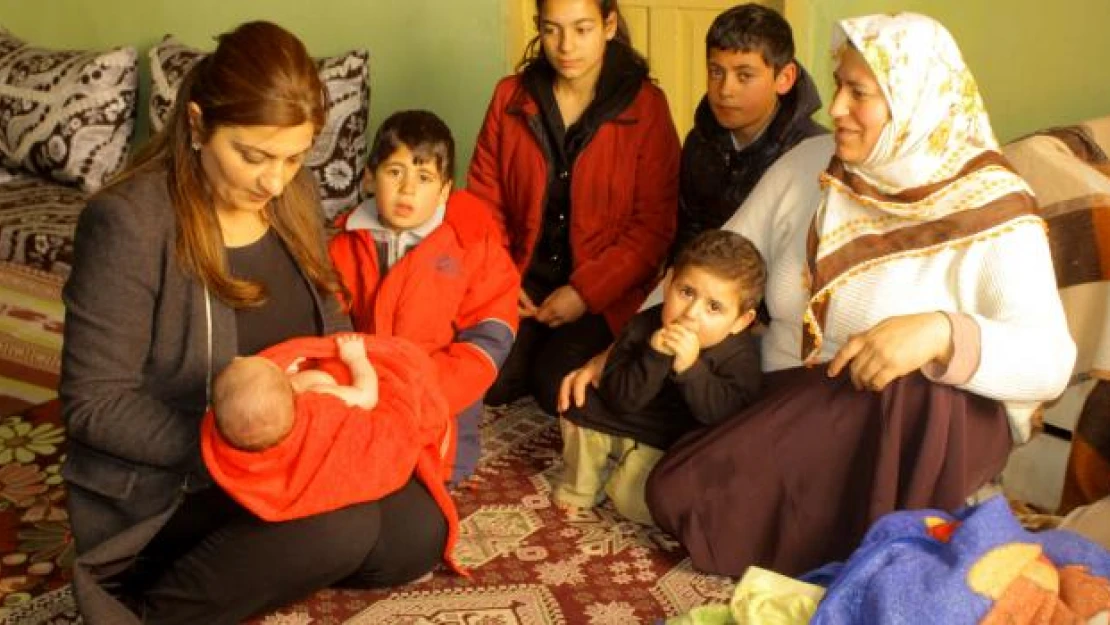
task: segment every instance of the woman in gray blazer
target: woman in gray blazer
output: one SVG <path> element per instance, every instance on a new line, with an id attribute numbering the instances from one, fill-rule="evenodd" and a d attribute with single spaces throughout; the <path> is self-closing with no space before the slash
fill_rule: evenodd
<path id="1" fill-rule="evenodd" d="M 322 215 L 311 174 L 300 167 L 326 117 L 326 97 L 313 62 L 297 37 L 272 24 L 253 21 L 219 37 L 218 48 L 189 71 L 168 124 L 114 183 L 94 197 L 81 216 L 76 235 L 76 263 L 64 291 L 66 320 L 61 391 L 70 448 L 63 472 L 69 491 L 68 505 L 78 553 L 73 579 L 79 606 L 87 623 L 233 623 L 337 583 L 365 587 L 400 584 L 426 573 L 441 559 L 447 524 L 426 490 L 415 481 L 385 499 L 290 522 L 266 523 L 248 513 L 210 481 L 198 445 L 199 422 L 208 404 L 211 378 L 237 355 L 253 353 L 294 336 L 319 335 L 350 328 L 333 297 L 338 286 L 323 245 Z"/>

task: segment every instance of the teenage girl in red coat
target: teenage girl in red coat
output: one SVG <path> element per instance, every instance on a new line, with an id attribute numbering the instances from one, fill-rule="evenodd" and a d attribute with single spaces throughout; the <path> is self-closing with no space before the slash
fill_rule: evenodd
<path id="1" fill-rule="evenodd" d="M 501 80 L 494 91 L 468 173 L 468 189 L 491 203 L 504 230 L 509 251 L 524 277 L 518 304 L 522 322 L 512 351 L 485 402 L 498 405 L 532 393 L 543 408 L 554 415 L 556 393 L 562 377 L 605 347 L 636 310 L 653 284 L 674 234 L 680 152 L 679 141 L 663 92 L 649 81 L 647 62 L 633 50 L 615 0 L 536 0 L 538 36 L 530 43 L 517 73 Z"/>

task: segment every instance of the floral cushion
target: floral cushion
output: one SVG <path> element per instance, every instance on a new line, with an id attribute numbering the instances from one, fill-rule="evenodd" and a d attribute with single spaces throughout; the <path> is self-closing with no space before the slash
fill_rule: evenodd
<path id="1" fill-rule="evenodd" d="M 31 603 L 32 598 L 66 586 L 72 579 L 72 568 L 76 554 L 65 504 L 66 493 L 60 469 L 65 457 L 64 427 L 61 421 L 60 402 L 55 400 L 17 415 L 0 418 L 0 530 L 5 554 L 0 575 L 0 622 L 38 622 L 5 619 L 13 608 Z"/>
<path id="2" fill-rule="evenodd" d="M 58 51 L 31 47 L 0 27 L 0 167 L 19 169 L 75 186 L 87 192 L 95 190 L 124 165 L 134 125 L 137 84 L 137 53 L 133 47 L 123 47 L 105 51 Z"/>
<path id="3" fill-rule="evenodd" d="M 364 50 L 354 50 L 338 56 L 317 59 L 320 77 L 328 93 L 328 118 L 306 163 L 317 179 L 323 207 L 329 220 L 358 202 L 359 179 L 366 160 L 366 131 L 369 95 L 368 74 L 368 53 Z M 167 36 L 149 51 L 153 87 L 150 101 L 150 119 L 152 131 L 160 131 L 173 108 L 180 82 L 189 69 L 207 53 L 181 43 L 171 36 Z"/>

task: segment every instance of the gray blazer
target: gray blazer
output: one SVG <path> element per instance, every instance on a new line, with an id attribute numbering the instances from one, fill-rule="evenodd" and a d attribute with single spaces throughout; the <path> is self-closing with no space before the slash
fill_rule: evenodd
<path id="1" fill-rule="evenodd" d="M 60 391 L 69 447 L 62 473 L 69 489 L 68 507 L 78 553 L 74 571 L 75 593 L 86 623 L 138 623 L 133 614 L 106 592 L 98 581 L 128 568 L 136 555 L 170 517 L 187 492 L 213 486 L 200 457 L 198 438 L 209 379 L 237 354 L 236 313 L 180 269 L 175 256 L 176 221 L 163 172 L 142 173 L 94 197 L 79 218 L 75 243 L 75 265 L 63 291 L 66 315 Z M 314 292 L 317 313 L 326 334 L 351 328 L 333 299 L 324 299 Z"/>

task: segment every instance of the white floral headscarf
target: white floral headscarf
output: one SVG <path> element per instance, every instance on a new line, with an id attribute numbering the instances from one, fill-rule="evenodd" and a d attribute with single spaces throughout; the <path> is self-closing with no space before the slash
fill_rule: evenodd
<path id="1" fill-rule="evenodd" d="M 984 150 L 998 151 L 998 146 L 975 81 L 951 35 L 941 24 L 926 16 L 912 13 L 901 13 L 896 15 L 872 15 L 840 21 L 834 29 L 832 47 L 835 56 L 850 42 L 861 54 L 874 74 L 890 109 L 891 120 L 884 128 L 874 149 L 864 163 L 845 166 L 887 194 L 952 178 L 962 166 Z"/>
<path id="2" fill-rule="evenodd" d="M 839 21 L 834 30 L 832 50 L 838 58 L 847 44 L 857 48 L 875 76 L 888 105 L 891 116 L 870 155 L 861 163 L 847 164 L 834 157 L 820 181 L 825 191 L 811 227 L 807 249 L 811 295 L 804 321 L 802 357 L 810 360 L 819 352 L 830 298 L 841 284 L 887 262 L 915 258 L 926 264 L 935 251 L 955 245 L 970 245 L 1019 220 L 1039 220 L 1029 188 L 1000 155 L 978 88 L 949 32 L 935 20 L 921 14 L 905 13 L 894 15 L 873 15 Z"/>

